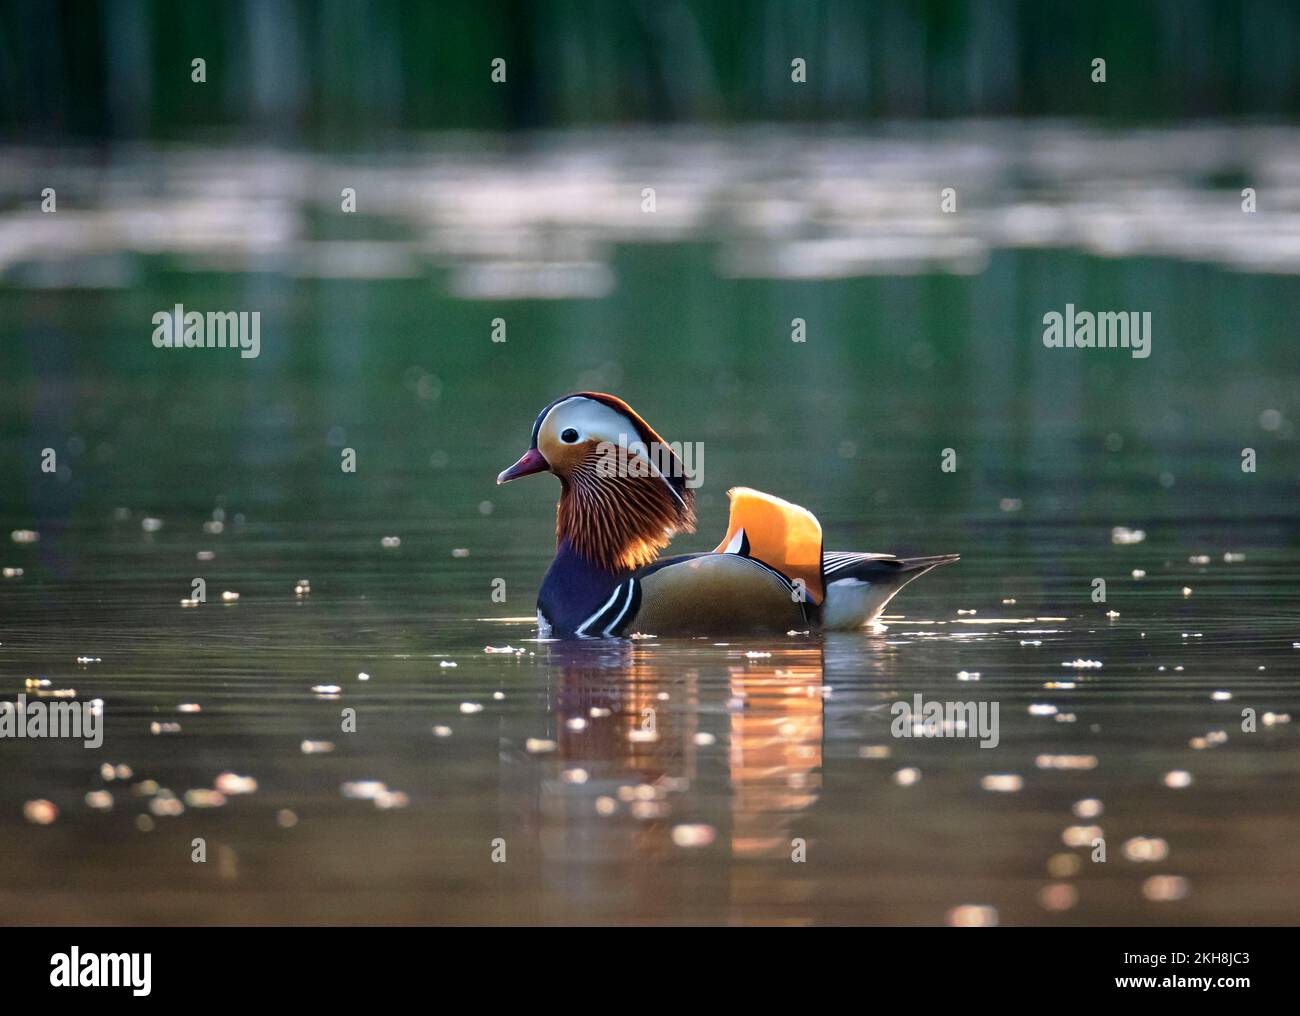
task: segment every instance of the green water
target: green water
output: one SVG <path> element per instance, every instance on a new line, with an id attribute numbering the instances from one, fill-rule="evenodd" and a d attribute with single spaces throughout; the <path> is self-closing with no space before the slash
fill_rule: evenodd
<path id="1" fill-rule="evenodd" d="M 680 235 L 639 239 L 627 224 L 589 233 L 564 224 L 565 209 L 537 212 L 545 260 L 599 266 L 590 294 L 509 300 L 463 275 L 466 245 L 502 260 L 517 235 L 481 208 L 455 232 L 456 201 L 437 226 L 413 240 L 381 216 L 353 226 L 307 216 L 290 229 L 292 244 L 366 238 L 363 278 L 296 271 L 310 255 L 196 239 L 187 251 L 82 250 L 10 260 L 0 298 L 0 564 L 24 573 L 0 580 L 0 686 L 11 701 L 32 677 L 104 702 L 104 746 L 0 739 L 0 912 L 6 922 L 637 922 L 940 923 L 961 904 L 994 906 L 1002 923 L 1293 923 L 1298 909 L 1300 550 L 1296 524 L 1297 288 L 1289 274 L 1151 253 L 1116 260 L 1074 248 L 989 247 L 974 265 L 777 278 L 734 267 L 777 244 L 697 223 Z M 558 395 L 590 387 L 622 395 L 669 440 L 703 442 L 700 531 L 674 548 L 710 549 L 725 530 L 725 490 L 748 484 L 808 506 L 823 521 L 829 549 L 963 554 L 895 599 L 885 631 L 730 643 L 655 640 L 574 647 L 533 641 L 534 596 L 553 547 L 555 479 L 539 476 L 497 489 L 493 477 L 525 449 L 535 411 Z M 260 309 L 262 355 L 152 348 L 150 315 L 179 302 L 193 309 Z M 1153 354 L 1043 348 L 1042 314 L 1077 307 L 1153 312 Z M 999 702 L 1000 743 L 891 737 L 890 705 L 920 692 L 928 699 Z M 152 814 L 161 787 L 180 797 L 227 771 L 256 778 L 257 791 L 176 815 Z M 343 796 L 341 785 L 368 779 L 406 796 L 387 808 Z M 1108 860 L 1062 842 L 1068 826 L 1101 826 Z M 1134 862 L 1124 848 L 1135 836 L 1164 840 L 1167 857 Z M 1180 900 L 1152 900 L 1150 876 L 1181 876 Z M 44 798 L 60 809 L 49 826 L 26 821 L 23 803 Z M 265 207 L 233 231 L 271 230 L 284 208 Z M 1297 719 L 1241 731 L 1243 708 Z M 1016 792 L 983 789 L 988 775 L 1021 776 Z M 206 580 L 208 603 L 182 609 L 196 576 Z M 1144 529 L 1143 543 L 1113 544 L 1114 526 Z M 699 825 L 713 832 L 704 846 L 677 844 Z M 130 779 L 104 781 L 104 763 L 130 766 Z M 1096 819 L 1071 812 L 1085 798 L 1103 802 Z M 111 792 L 111 811 L 86 803 L 96 790 Z M 794 317 L 807 321 L 807 342 L 790 341 Z M 56 449 L 57 472 L 41 472 L 43 448 Z M 1228 735 L 1217 747 L 1190 745 L 1214 730 Z"/>

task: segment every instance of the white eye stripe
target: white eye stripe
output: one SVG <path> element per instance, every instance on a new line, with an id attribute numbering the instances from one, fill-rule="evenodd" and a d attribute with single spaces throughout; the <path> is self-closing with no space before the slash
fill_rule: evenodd
<path id="1" fill-rule="evenodd" d="M 576 397 L 563 401 L 552 408 L 539 429 L 559 439 L 566 429 L 573 429 L 594 439 L 616 442 L 620 433 L 634 433 L 631 421 L 608 406 L 583 397 Z"/>
<path id="2" fill-rule="evenodd" d="M 558 403 L 550 409 L 537 425 L 536 442 L 543 453 L 559 444 L 575 444 L 564 440 L 564 432 L 570 429 L 577 430 L 580 440 L 594 441 L 616 447 L 626 447 L 629 454 L 648 464 L 650 472 L 662 479 L 675 500 L 684 508 L 686 504 L 684 496 L 664 473 L 653 455 L 649 454 L 644 440 L 637 431 L 635 422 L 624 414 L 603 403 L 581 396 L 575 396 Z"/>

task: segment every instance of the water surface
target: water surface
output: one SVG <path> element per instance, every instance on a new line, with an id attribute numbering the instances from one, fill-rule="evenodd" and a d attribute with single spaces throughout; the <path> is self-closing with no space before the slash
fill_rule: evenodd
<path id="1" fill-rule="evenodd" d="M 74 152 L 9 151 L 9 166 L 64 167 L 84 198 L 50 234 L 22 208 L 1 217 L 6 287 L 0 290 L 0 564 L 23 572 L 0 580 L 0 687 L 10 700 L 33 678 L 105 703 L 105 745 L 0 740 L 0 909 L 6 922 L 937 923 L 967 919 L 1036 924 L 1294 923 L 1298 910 L 1297 677 L 1297 298 L 1292 216 L 1242 216 L 1234 174 L 1268 170 L 1283 180 L 1291 132 L 1097 136 L 1056 126 L 997 142 L 959 125 L 932 136 L 758 146 L 730 135 L 644 150 L 626 139 L 553 138 L 526 152 L 452 140 L 403 162 L 289 155 L 245 160 L 133 152 L 87 167 Z M 571 646 L 533 641 L 533 596 L 552 552 L 555 480 L 540 476 L 498 489 L 492 478 L 524 449 L 535 411 L 558 394 L 590 386 L 622 394 L 669 439 L 705 444 L 699 530 L 681 549 L 711 548 L 725 528 L 725 489 L 750 484 L 812 508 L 833 548 L 964 555 L 894 600 L 885 630 L 814 638 L 653 640 Z M 178 302 L 200 309 L 261 309 L 262 356 L 151 348 L 149 316 Z M 1041 317 L 1066 306 L 1153 311 L 1153 355 L 1043 348 Z M 890 705 L 924 698 L 999 703 L 1000 742 L 892 737 Z M 1069 166 L 1108 145 L 1148 159 L 1126 170 L 1136 183 L 1080 190 Z M 959 154 L 984 176 L 956 219 L 941 218 L 929 200 Z M 351 172 L 384 187 L 389 209 L 348 221 L 329 209 Z M 229 773 L 255 778 L 256 790 L 208 808 L 167 804 Z M 213 204 L 214 165 L 261 181 Z M 60 809 L 51 825 L 25 821 L 24 803 L 43 798 Z M 658 181 L 661 218 L 641 219 L 640 187 Z M 183 609 L 195 576 L 206 580 L 208 603 Z M 1114 527 L 1143 530 L 1141 543 L 1114 543 Z M 1091 826 L 1100 827 L 1108 859 L 1094 863 Z M 378 801 L 341 788 L 380 780 Z M 808 342 L 790 342 L 792 318 L 808 322 Z M 44 448 L 57 449 L 58 472 L 39 471 Z M 508 342 L 490 341 L 493 318 L 508 321 Z"/>

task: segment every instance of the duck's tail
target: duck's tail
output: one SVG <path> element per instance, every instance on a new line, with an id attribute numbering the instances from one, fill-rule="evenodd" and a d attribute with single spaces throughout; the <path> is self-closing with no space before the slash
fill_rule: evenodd
<path id="1" fill-rule="evenodd" d="M 960 559 L 960 554 L 945 554 L 932 556 L 898 559 L 900 570 L 905 573 L 922 573 L 940 565 L 956 562 Z M 918 577 L 915 574 L 911 577 Z"/>
<path id="2" fill-rule="evenodd" d="M 831 552 L 825 558 L 826 597 L 822 609 L 822 627 L 826 630 L 853 630 L 876 620 L 890 600 L 907 584 L 936 567 L 959 560 L 959 555 L 953 554 L 901 559 L 888 555 Z"/>

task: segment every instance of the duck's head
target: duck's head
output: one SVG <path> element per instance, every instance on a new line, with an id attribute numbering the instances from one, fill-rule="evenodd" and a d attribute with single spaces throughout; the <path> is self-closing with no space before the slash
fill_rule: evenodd
<path id="1" fill-rule="evenodd" d="M 652 561 L 677 531 L 694 531 L 693 493 L 680 456 L 629 405 L 615 396 L 584 391 L 555 400 L 538 414 L 532 430 L 530 449 L 515 463 L 497 476 L 498 485 L 537 472 L 550 471 L 560 479 L 563 488 L 557 510 L 557 536 L 593 562 L 614 571 L 635 568 Z"/>

